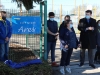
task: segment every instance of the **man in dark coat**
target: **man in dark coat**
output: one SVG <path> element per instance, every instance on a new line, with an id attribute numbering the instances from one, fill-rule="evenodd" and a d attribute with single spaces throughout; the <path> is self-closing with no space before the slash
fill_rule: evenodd
<path id="1" fill-rule="evenodd" d="M 89 65 L 90 66 L 92 66 L 90 67 L 95 68 L 94 61 L 93 62 L 94 55 L 93 57 L 94 53 L 93 51 L 95 50 L 96 46 L 96 37 L 95 39 L 96 33 L 96 20 L 92 18 L 91 19 L 92 11 L 90 10 L 88 10 L 86 11 L 85 12 L 86 15 L 85 18 L 80 19 L 79 23 L 78 28 L 81 32 L 80 35 L 80 41 L 82 46 L 82 50 L 80 52 L 80 66 L 83 66 L 84 65 L 85 55 L 85 50 L 88 49 Z"/>

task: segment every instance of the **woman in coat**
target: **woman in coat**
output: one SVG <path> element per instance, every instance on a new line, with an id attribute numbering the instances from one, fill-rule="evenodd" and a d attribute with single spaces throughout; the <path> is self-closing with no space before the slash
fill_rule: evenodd
<path id="1" fill-rule="evenodd" d="M 78 44 L 78 40 L 77 40 L 75 32 L 73 28 L 72 21 L 71 20 L 67 20 L 67 22 L 66 20 L 64 24 L 66 25 L 60 30 L 59 35 L 60 39 L 61 47 L 60 47 L 62 51 L 61 52 L 61 57 L 60 68 L 60 72 L 63 74 L 65 74 L 64 67 L 65 67 L 67 72 L 71 73 L 71 70 L 69 64 L 70 66 L 70 58 L 73 51 L 73 48 L 77 48 Z"/>
<path id="2" fill-rule="evenodd" d="M 64 22 L 68 20 L 70 20 L 70 16 L 68 15 L 67 14 L 64 18 L 64 20 L 60 26 L 59 29 L 59 33 L 60 31 L 64 26 Z"/>

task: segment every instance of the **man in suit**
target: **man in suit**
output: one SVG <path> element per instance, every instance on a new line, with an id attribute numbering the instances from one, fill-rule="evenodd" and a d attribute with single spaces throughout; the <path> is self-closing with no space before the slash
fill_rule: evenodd
<path id="1" fill-rule="evenodd" d="M 81 31 L 80 36 L 80 40 L 82 48 L 80 52 L 80 66 L 83 66 L 84 65 L 85 55 L 85 50 L 88 49 L 88 54 L 89 62 L 89 66 L 92 66 L 90 67 L 95 68 L 94 61 L 93 62 L 94 58 L 94 51 L 96 47 L 96 37 L 95 39 L 96 33 L 96 20 L 92 18 L 91 19 L 92 13 L 92 11 L 91 10 L 87 10 L 86 12 L 85 10 L 85 18 L 80 19 L 78 27 L 78 31 L 79 29 Z"/>

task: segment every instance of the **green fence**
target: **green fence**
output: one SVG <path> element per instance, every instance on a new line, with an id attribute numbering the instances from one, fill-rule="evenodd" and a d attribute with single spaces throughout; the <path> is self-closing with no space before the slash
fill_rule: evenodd
<path id="1" fill-rule="evenodd" d="M 40 10 L 32 10 L 28 11 L 24 10 L 23 11 L 11 9 L 5 9 L 3 10 L 7 11 L 7 16 L 9 21 L 11 22 L 11 17 L 14 16 L 40 16 L 42 21 L 41 20 L 41 26 L 42 30 L 40 35 L 38 34 L 39 35 L 35 34 L 28 34 L 26 35 L 22 34 L 24 35 L 20 34 L 12 34 L 12 36 L 10 40 L 9 47 L 10 51 L 9 49 L 9 59 L 10 59 L 17 62 L 29 60 L 36 58 L 36 55 L 40 56 L 39 57 L 47 60 L 47 52 L 46 50 L 47 46 L 46 42 L 47 44 L 47 33 L 46 28 L 47 30 L 47 24 L 46 26 L 47 22 L 47 6 L 46 2 L 42 2 L 40 5 Z M 44 11 L 43 10 L 43 4 L 44 6 Z M 42 25 L 43 23 L 44 25 L 43 27 Z M 42 12 L 46 12 L 44 13 Z"/>

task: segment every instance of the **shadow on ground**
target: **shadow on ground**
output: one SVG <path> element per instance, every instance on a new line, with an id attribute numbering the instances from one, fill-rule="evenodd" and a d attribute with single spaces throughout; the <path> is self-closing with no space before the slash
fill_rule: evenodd
<path id="1" fill-rule="evenodd" d="M 75 66 L 71 66 L 72 70 L 72 73 L 70 74 L 67 72 L 66 71 L 66 75 L 100 75 L 100 68 L 93 69 L 87 65 L 83 66 L 85 67 L 80 67 L 77 65 L 73 65 Z M 53 68 L 53 75 L 63 75 L 59 72 L 59 68 Z M 100 65 L 96 65 L 99 66 L 100 66 Z"/>

